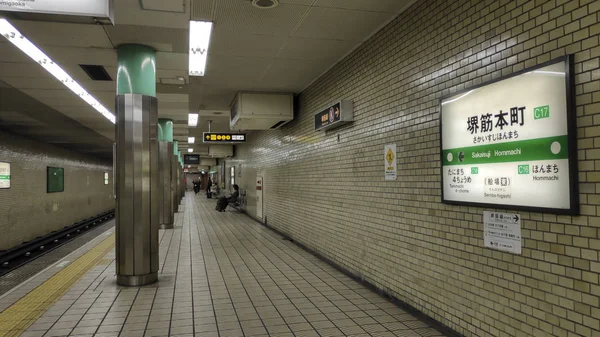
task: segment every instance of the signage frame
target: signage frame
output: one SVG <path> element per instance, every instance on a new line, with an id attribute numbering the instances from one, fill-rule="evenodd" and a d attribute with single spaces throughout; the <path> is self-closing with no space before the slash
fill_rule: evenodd
<path id="1" fill-rule="evenodd" d="M 336 128 L 352 122 L 354 121 L 354 105 L 352 100 L 347 100 L 341 99 L 333 102 L 327 105 L 314 114 L 314 125 L 315 131 L 324 131 Z M 339 120 L 325 126 L 317 127 L 316 117 L 326 112 L 338 104 L 339 104 L 340 108 L 340 118 Z"/>
<path id="2" fill-rule="evenodd" d="M 4 190 L 11 189 L 12 187 L 12 163 L 10 162 L 0 162 L 2 164 L 8 164 L 9 174 L 10 172 L 9 177 L 8 182 L 9 180 L 9 186 L 7 187 L 0 187 L 0 190 Z"/>
<path id="3" fill-rule="evenodd" d="M 45 2 L 51 3 L 53 1 L 43 0 L 39 0 L 42 4 L 35 4 L 34 8 L 24 8 L 20 6 L 12 6 L 0 8 L 0 13 L 5 13 L 10 16 L 13 12 L 25 16 L 25 17 L 35 15 L 51 15 L 61 21 L 69 22 L 74 18 L 102 19 L 107 19 L 110 23 L 114 25 L 114 13 L 115 9 L 114 0 L 101 0 L 107 2 L 100 5 L 105 5 L 103 11 L 97 13 L 81 11 L 70 12 L 60 9 L 48 8 L 51 6 Z M 65 6 L 69 4 L 60 4 L 55 6 Z"/>
<path id="4" fill-rule="evenodd" d="M 439 128 L 440 138 L 439 142 L 440 150 L 439 154 L 440 168 L 440 181 L 441 203 L 451 205 L 522 211 L 525 212 L 548 213 L 559 215 L 569 215 L 573 216 L 580 215 L 580 209 L 577 152 L 577 136 L 576 117 L 574 75 L 574 55 L 569 54 L 498 78 L 493 80 L 469 87 L 451 94 L 444 95 L 439 100 Z M 444 199 L 444 189 L 443 130 L 442 102 L 446 99 L 459 95 L 464 94 L 472 90 L 483 87 L 539 69 L 559 63 L 564 63 L 565 67 L 566 104 L 567 138 L 569 143 L 568 147 L 569 187 L 569 208 L 538 207 L 534 206 L 511 205 L 450 200 Z"/>
<path id="5" fill-rule="evenodd" d="M 247 142 L 247 134 L 243 133 L 237 133 L 225 132 L 221 133 L 217 132 L 203 132 L 202 141 L 206 144 L 242 144 Z M 221 135 L 238 136 L 242 136 L 245 138 L 242 140 L 206 140 L 206 135 Z"/>
<path id="6" fill-rule="evenodd" d="M 184 154 L 183 157 L 183 161 L 184 165 L 199 165 L 201 159 L 199 154 Z M 191 157 L 198 158 L 198 162 L 192 162 L 187 159 Z"/>

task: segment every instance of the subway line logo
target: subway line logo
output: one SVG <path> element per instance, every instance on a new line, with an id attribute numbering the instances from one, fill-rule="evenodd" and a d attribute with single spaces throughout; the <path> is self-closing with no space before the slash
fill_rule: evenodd
<path id="1" fill-rule="evenodd" d="M 525 175 L 530 174 L 530 165 L 518 165 L 518 174 L 521 175 Z"/>
<path id="2" fill-rule="evenodd" d="M 534 118 L 535 120 L 539 119 L 548 118 L 550 117 L 550 110 L 549 105 L 545 105 L 547 106 L 542 106 L 534 108 Z"/>

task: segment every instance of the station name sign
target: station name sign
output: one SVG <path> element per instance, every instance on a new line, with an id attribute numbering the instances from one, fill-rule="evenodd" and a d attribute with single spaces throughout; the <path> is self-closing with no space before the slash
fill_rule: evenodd
<path id="1" fill-rule="evenodd" d="M 58 15 L 64 15 L 85 17 L 104 18 L 108 19 L 114 23 L 113 6 L 113 0 L 7 0 L 5 1 L 0 1 L 0 11 L 18 12 L 25 13 L 32 13 Z"/>
<path id="2" fill-rule="evenodd" d="M 203 135 L 203 142 L 206 143 L 246 143 L 246 134 L 236 133 L 208 133 L 204 132 Z"/>
<path id="3" fill-rule="evenodd" d="M 353 121 L 353 102 L 348 100 L 341 100 L 336 102 L 321 110 L 315 114 L 315 130 L 320 131 L 335 128 Z"/>
<path id="4" fill-rule="evenodd" d="M 447 203 L 502 208 L 518 209 L 559 214 L 579 214 L 579 204 L 577 185 L 577 170 L 575 117 L 571 92 L 572 88 L 572 62 L 569 56 L 548 63 L 443 99 L 441 103 L 441 153 L 443 201 Z"/>

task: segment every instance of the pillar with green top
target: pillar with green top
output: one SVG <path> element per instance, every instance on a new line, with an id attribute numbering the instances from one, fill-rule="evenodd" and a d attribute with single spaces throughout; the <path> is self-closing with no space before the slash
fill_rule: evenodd
<path id="1" fill-rule="evenodd" d="M 155 51 L 151 48 L 143 45 L 127 44 L 117 47 L 117 58 L 116 135 L 117 148 L 116 163 L 116 182 L 117 186 L 116 213 L 116 264 L 117 284 L 127 286 L 141 286 L 155 283 L 158 279 L 158 251 L 159 199 L 154 197 L 159 189 L 159 168 L 158 151 L 159 147 L 157 131 L 158 107 L 156 96 L 156 63 Z"/>

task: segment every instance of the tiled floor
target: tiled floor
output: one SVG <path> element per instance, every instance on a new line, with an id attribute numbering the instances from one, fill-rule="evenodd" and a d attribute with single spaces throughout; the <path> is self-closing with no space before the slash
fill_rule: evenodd
<path id="1" fill-rule="evenodd" d="M 176 229 L 161 232 L 161 271 L 159 283 L 150 287 L 134 288 L 118 287 L 115 283 L 114 253 L 108 254 L 103 263 L 93 268 L 21 336 L 176 336 L 205 337 L 296 336 L 300 337 L 321 336 L 444 336 L 443 334 L 288 241 L 282 240 L 280 236 L 243 215 L 231 212 L 219 213 L 214 211 L 215 201 L 188 193 L 184 212 L 176 215 Z"/>

